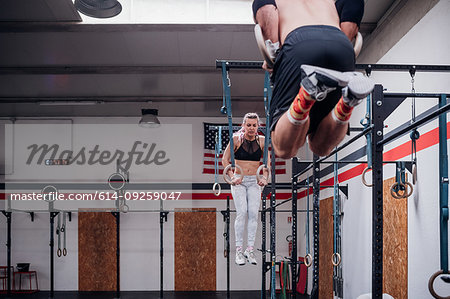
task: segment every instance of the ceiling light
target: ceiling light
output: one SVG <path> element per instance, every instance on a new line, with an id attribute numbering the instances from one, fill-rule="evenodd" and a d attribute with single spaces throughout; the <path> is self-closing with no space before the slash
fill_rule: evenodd
<path id="1" fill-rule="evenodd" d="M 142 109 L 142 117 L 140 121 L 139 120 L 139 125 L 140 127 L 149 128 L 156 128 L 160 126 L 161 125 L 159 120 L 157 117 L 158 113 L 158 109 Z"/>
<path id="2" fill-rule="evenodd" d="M 121 12 L 122 8 L 121 4 L 116 0 L 75 0 L 74 4 L 78 11 L 82 13 L 87 16 L 97 18 L 108 18 L 113 17 L 117 15 Z"/>

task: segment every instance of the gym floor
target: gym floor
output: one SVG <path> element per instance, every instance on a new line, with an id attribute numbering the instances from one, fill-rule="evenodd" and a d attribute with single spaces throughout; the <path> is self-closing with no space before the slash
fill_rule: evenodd
<path id="1" fill-rule="evenodd" d="M 165 299 L 188 299 L 192 298 L 199 299 L 223 299 L 227 298 L 227 294 L 225 291 L 217 292 L 219 291 L 203 292 L 179 292 L 167 291 L 163 293 Z M 89 299 L 93 298 L 98 299 L 110 299 L 115 298 L 115 292 L 54 292 L 54 299 Z M 121 298 L 126 299 L 138 299 L 159 298 L 159 292 L 150 292 L 140 291 L 132 292 L 129 291 L 125 292 L 121 292 Z M 231 291 L 230 298 L 237 299 L 244 299 L 261 298 L 261 294 L 260 291 Z M 41 291 L 33 294 L 12 294 L 11 298 L 44 299 L 50 298 L 50 293 Z M 305 299 L 309 296 L 297 294 L 297 299 Z M 270 298 L 270 294 L 267 292 L 267 298 Z M 1 296 L 6 296 L 2 294 Z"/>

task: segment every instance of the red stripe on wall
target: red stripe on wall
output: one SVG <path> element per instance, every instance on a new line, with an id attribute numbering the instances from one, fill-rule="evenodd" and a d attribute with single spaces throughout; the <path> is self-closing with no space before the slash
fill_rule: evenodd
<path id="1" fill-rule="evenodd" d="M 203 171 L 204 174 L 214 174 L 214 169 L 204 168 Z M 286 174 L 286 169 L 276 169 L 276 174 Z M 223 169 L 219 169 L 219 174 L 222 174 L 223 173 Z"/>
<path id="2" fill-rule="evenodd" d="M 215 158 L 215 154 L 208 153 L 204 153 L 204 157 L 213 158 Z M 219 154 L 219 158 L 222 158 L 223 154 Z"/>
<path id="3" fill-rule="evenodd" d="M 435 128 L 428 132 L 421 134 L 420 138 L 416 142 L 416 146 L 417 152 L 426 149 L 439 143 L 439 128 Z M 398 160 L 407 156 L 411 154 L 411 142 L 410 140 L 388 151 L 383 154 L 383 160 L 388 161 L 393 161 Z M 345 181 L 361 175 L 364 170 L 367 166 L 367 164 L 360 164 L 348 170 L 343 172 L 338 175 L 338 179 L 341 183 Z M 332 177 L 320 183 L 326 185 L 330 185 L 334 184 L 334 177 Z M 450 121 L 447 124 L 447 140 L 450 139 Z M 305 190 L 299 193 L 299 197 L 304 197 L 307 195 Z M 309 193 L 312 194 L 312 188 Z"/>
<path id="4" fill-rule="evenodd" d="M 177 200 L 212 200 L 221 199 L 226 200 L 227 196 L 229 196 L 232 200 L 232 196 L 230 192 L 225 193 L 221 193 L 218 197 L 213 194 L 212 187 L 212 183 L 211 185 L 211 191 L 209 192 L 196 193 L 186 192 L 182 192 Z M 279 200 L 283 200 L 288 199 L 291 197 L 291 193 L 285 193 L 279 192 L 277 193 L 276 194 L 276 199 Z M 0 193 L 0 200 L 5 200 L 6 198 L 6 194 L 4 193 Z M 177 195 L 174 196 L 177 197 Z"/>
<path id="5" fill-rule="evenodd" d="M 274 164 L 277 166 L 282 166 L 286 165 L 286 162 L 284 161 L 278 161 Z M 216 161 L 210 161 L 206 160 L 202 163 L 205 165 L 214 165 L 214 162 Z M 219 167 L 223 167 L 221 162 L 219 160 Z M 258 163 L 261 165 L 262 165 L 262 162 Z"/>

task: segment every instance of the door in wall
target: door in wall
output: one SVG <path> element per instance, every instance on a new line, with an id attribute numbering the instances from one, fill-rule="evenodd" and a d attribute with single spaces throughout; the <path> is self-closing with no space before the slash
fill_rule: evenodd
<path id="1" fill-rule="evenodd" d="M 319 298 L 333 298 L 333 266 L 331 260 L 333 252 L 333 196 L 322 200 L 320 200 L 319 207 L 320 214 L 319 233 Z"/>
<path id="2" fill-rule="evenodd" d="M 78 277 L 79 291 L 116 291 L 116 225 L 115 218 L 110 212 L 79 212 L 78 217 Z"/>
<path id="3" fill-rule="evenodd" d="M 193 210 L 201 210 L 202 212 L 175 212 L 174 234 L 175 276 L 175 291 L 216 291 L 216 214 L 215 209 L 208 209 L 202 208 Z M 211 210 L 211 212 L 204 212 L 202 211 Z"/>
<path id="4" fill-rule="evenodd" d="M 408 221 L 408 198 L 395 199 L 390 192 L 390 187 L 395 183 L 395 178 L 391 178 L 384 181 L 383 192 L 383 292 L 389 294 L 397 299 L 408 299 Z"/>

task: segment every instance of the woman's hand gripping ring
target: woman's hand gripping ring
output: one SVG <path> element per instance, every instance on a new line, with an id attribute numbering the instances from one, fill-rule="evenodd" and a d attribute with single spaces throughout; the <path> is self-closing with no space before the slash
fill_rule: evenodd
<path id="1" fill-rule="evenodd" d="M 230 169 L 232 169 L 232 167 L 230 163 L 224 170 L 223 173 L 223 177 L 226 182 L 231 185 L 233 185 L 233 182 L 232 177 L 228 176 L 227 174 Z M 238 169 L 240 174 L 235 174 L 234 176 L 241 179 L 243 171 L 241 167 L 240 166 L 236 164 L 235 167 L 234 173 L 236 173 L 236 169 L 237 171 Z"/>
<path id="2" fill-rule="evenodd" d="M 263 164 L 261 164 L 257 170 L 256 173 L 257 180 L 260 181 L 261 179 L 265 179 L 267 183 L 269 178 L 270 172 L 267 166 Z M 264 170 L 267 169 L 267 176 L 264 176 Z M 261 172 L 262 170 L 262 174 L 260 174 Z"/>

